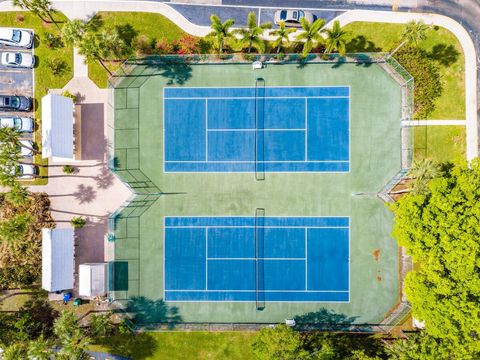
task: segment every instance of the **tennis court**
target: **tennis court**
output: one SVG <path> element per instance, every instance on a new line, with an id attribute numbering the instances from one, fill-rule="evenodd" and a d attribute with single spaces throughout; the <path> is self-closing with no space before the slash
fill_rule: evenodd
<path id="1" fill-rule="evenodd" d="M 257 216 L 255 217 L 165 217 L 165 301 L 172 301 L 271 301 L 298 301 L 349 302 L 349 217 L 269 217 Z"/>
<path id="2" fill-rule="evenodd" d="M 165 123 L 164 136 L 165 155 L 164 168 L 165 172 L 349 172 L 349 116 L 350 88 L 341 86 L 329 87 L 264 87 L 264 81 L 256 80 L 256 87 L 222 88 L 190 88 L 168 87 L 164 88 L 164 119 Z"/>

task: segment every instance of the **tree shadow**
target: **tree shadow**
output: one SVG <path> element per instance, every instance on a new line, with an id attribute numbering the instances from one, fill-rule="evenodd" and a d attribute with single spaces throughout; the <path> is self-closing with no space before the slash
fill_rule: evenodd
<path id="1" fill-rule="evenodd" d="M 103 166 L 100 171 L 100 172 L 101 173 L 94 177 L 94 179 L 96 183 L 98 188 L 102 189 L 106 189 L 110 187 L 113 183 L 114 179 L 114 175 L 112 173 L 107 167 Z"/>
<path id="2" fill-rule="evenodd" d="M 459 55 L 460 55 L 453 45 L 437 44 L 432 49 L 430 52 L 427 52 L 427 56 L 429 59 L 438 61 L 441 64 L 445 66 L 449 66 L 457 61 Z"/>
<path id="3" fill-rule="evenodd" d="M 77 191 L 72 194 L 79 202 L 81 204 L 87 203 L 91 203 L 96 197 L 96 193 L 95 189 L 91 186 L 85 186 L 84 184 L 80 184 L 77 188 Z"/>
<path id="4" fill-rule="evenodd" d="M 154 354 L 158 346 L 157 342 L 150 333 L 146 332 L 136 333 L 132 335 L 128 334 L 124 335 L 118 334 L 105 338 L 101 338 L 96 341 L 96 344 L 102 345 L 109 353 L 133 359 L 144 359 L 151 358 Z"/>
<path id="5" fill-rule="evenodd" d="M 119 36 L 125 43 L 126 44 L 130 46 L 131 45 L 134 38 L 138 35 L 138 31 L 135 30 L 132 25 L 128 24 L 124 24 L 122 25 L 116 25 L 115 28 L 117 31 Z"/>
<path id="6" fill-rule="evenodd" d="M 348 42 L 346 44 L 346 49 L 347 53 L 370 52 L 380 52 L 382 49 L 378 47 L 371 41 L 366 39 L 366 37 L 362 35 L 359 35 L 354 38 L 353 38 Z"/>
<path id="7" fill-rule="evenodd" d="M 344 314 L 338 314 L 331 310 L 322 307 L 319 311 L 307 313 L 302 315 L 298 315 L 294 317 L 295 323 L 296 323 L 295 328 L 304 331 L 314 330 L 329 331 L 346 331 L 351 330 L 352 325 L 358 317 L 356 316 L 348 316 Z"/>
<path id="8" fill-rule="evenodd" d="M 129 299 L 125 310 L 133 315 L 133 320 L 136 325 L 149 327 L 150 326 L 163 324 L 164 325 L 171 329 L 175 327 L 175 325 L 181 322 L 182 320 L 177 307 L 172 307 L 166 304 L 162 299 L 156 300 L 149 299 L 143 296 L 136 297 L 133 297 Z"/>
<path id="9" fill-rule="evenodd" d="M 177 84 L 182 85 L 191 78 L 192 74 L 191 75 L 192 70 L 191 66 L 187 64 L 183 63 L 184 64 L 166 64 L 160 67 L 161 71 L 158 75 L 165 77 L 169 79 L 167 83 L 170 85 Z"/>

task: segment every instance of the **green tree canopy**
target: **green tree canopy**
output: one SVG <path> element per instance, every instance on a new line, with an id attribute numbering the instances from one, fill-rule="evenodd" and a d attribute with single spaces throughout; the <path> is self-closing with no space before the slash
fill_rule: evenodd
<path id="1" fill-rule="evenodd" d="M 216 43 L 217 48 L 220 54 L 223 52 L 224 45 L 226 40 L 230 39 L 234 35 L 230 32 L 230 28 L 234 25 L 234 19 L 228 19 L 222 23 L 219 17 L 215 15 L 210 16 L 211 23 L 211 27 L 212 31 L 207 36 L 214 39 Z"/>
<path id="2" fill-rule="evenodd" d="M 263 34 L 266 29 L 270 29 L 272 25 L 268 22 L 258 25 L 256 16 L 254 12 L 249 12 L 247 19 L 247 27 L 239 29 L 234 32 L 240 36 L 239 43 L 242 48 L 246 46 L 248 47 L 248 53 L 250 53 L 253 46 L 260 53 L 265 52 L 265 44 L 262 37 Z"/>
<path id="3" fill-rule="evenodd" d="M 270 31 L 269 35 L 274 36 L 275 36 L 275 39 L 272 46 L 277 47 L 277 48 L 276 52 L 279 53 L 284 43 L 288 44 L 290 42 L 289 37 L 290 34 L 296 31 L 296 29 L 294 28 L 287 28 L 284 21 L 280 21 L 279 24 L 279 28 Z"/>
<path id="4" fill-rule="evenodd" d="M 302 55 L 306 57 L 310 53 L 314 47 L 323 42 L 323 38 L 321 34 L 321 30 L 325 23 L 323 19 L 319 18 L 310 24 L 303 16 L 300 20 L 303 31 L 296 36 L 296 40 L 302 42 L 303 46 Z"/>
<path id="5" fill-rule="evenodd" d="M 287 360 L 295 360 L 308 359 L 309 353 L 303 349 L 303 345 L 301 337 L 299 333 L 295 332 L 289 327 L 285 325 L 278 325 L 272 328 L 264 328 L 259 331 L 256 336 L 253 345 L 253 351 L 257 359 L 262 360 L 276 360 L 280 359 Z"/>
<path id="6" fill-rule="evenodd" d="M 331 29 L 324 29 L 323 31 L 326 35 L 325 43 L 326 47 L 325 49 L 325 53 L 331 53 L 337 51 L 341 56 L 345 56 L 346 52 L 346 45 L 347 37 L 348 33 L 342 29 L 338 20 L 335 20 Z"/>
<path id="7" fill-rule="evenodd" d="M 442 348 L 449 352 L 451 358 L 472 359 L 480 357 L 480 225 L 480 162 L 477 158 L 469 164 L 458 165 L 450 169 L 443 175 L 428 182 L 429 191 L 423 194 L 409 194 L 401 198 L 393 207 L 395 215 L 394 236 L 420 266 L 419 270 L 413 271 L 407 275 L 405 286 L 407 297 L 412 306 L 414 315 L 417 319 L 425 321 L 426 333 L 440 342 Z"/>

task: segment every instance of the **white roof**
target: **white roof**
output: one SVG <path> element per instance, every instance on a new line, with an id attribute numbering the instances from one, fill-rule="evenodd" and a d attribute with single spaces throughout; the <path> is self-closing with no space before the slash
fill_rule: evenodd
<path id="1" fill-rule="evenodd" d="M 107 263 L 87 263 L 79 265 L 79 295 L 88 297 L 101 296 L 106 295 L 106 285 Z"/>
<path id="2" fill-rule="evenodd" d="M 50 292 L 72 289 L 74 280 L 74 230 L 71 228 L 64 228 L 60 229 L 42 229 L 42 288 Z"/>
<path id="3" fill-rule="evenodd" d="M 48 94 L 42 98 L 42 158 L 50 158 L 73 159 L 73 102 L 71 98 L 53 94 Z"/>

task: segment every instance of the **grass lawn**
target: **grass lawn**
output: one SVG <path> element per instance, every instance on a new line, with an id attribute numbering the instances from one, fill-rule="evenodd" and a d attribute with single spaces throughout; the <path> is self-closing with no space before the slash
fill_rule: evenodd
<path id="1" fill-rule="evenodd" d="M 35 33 L 35 57 L 36 55 L 34 101 L 36 128 L 34 139 L 39 149 L 41 145 L 41 98 L 52 88 L 63 88 L 73 76 L 73 53 L 72 48 L 67 46 L 53 49 L 48 47 L 45 41 L 47 33 L 59 36 L 60 33 L 54 24 L 48 24 L 44 23 L 36 16 L 28 12 L 0 12 L 0 26 L 26 28 L 33 29 Z M 66 65 L 66 70 L 60 75 L 54 75 L 46 63 L 46 60 L 60 59 L 64 61 Z M 38 185 L 46 184 L 48 179 L 43 177 L 47 175 L 47 168 L 40 166 L 40 178 L 25 183 L 29 185 L 35 184 Z M 35 162 L 39 165 L 47 165 L 47 161 L 41 159 L 41 155 L 35 155 Z M 57 21 L 61 22 L 67 19 L 63 14 L 59 13 L 54 16 Z"/>
<path id="2" fill-rule="evenodd" d="M 106 339 L 99 344 L 90 346 L 90 349 L 96 351 L 103 351 L 118 355 L 129 356 L 137 360 L 150 359 L 188 360 L 199 359 L 206 359 L 213 360 L 217 359 L 242 360 L 254 359 L 251 350 L 251 345 L 255 332 L 172 332 L 151 332 L 139 334 L 132 338 L 118 335 Z"/>
<path id="3" fill-rule="evenodd" d="M 466 136 L 465 127 L 461 126 L 421 126 L 414 129 L 414 159 L 428 158 L 440 162 L 446 162 L 448 161 L 456 163 L 465 161 L 466 157 Z"/>
<path id="4" fill-rule="evenodd" d="M 441 74 L 444 87 L 442 95 L 436 100 L 436 110 L 428 117 L 431 119 L 465 119 L 464 55 L 460 44 L 456 37 L 446 29 L 436 27 L 429 30 L 427 39 L 423 41 L 420 45 L 438 65 Z M 350 33 L 350 37 L 347 47 L 347 52 L 377 52 L 390 51 L 396 47 L 401 41 L 401 35 L 405 25 L 397 24 L 354 22 L 343 28 Z"/>
<path id="5" fill-rule="evenodd" d="M 125 12 L 99 12 L 101 23 L 100 31 L 103 28 L 117 28 L 121 34 L 125 34 L 129 37 L 132 38 L 138 35 L 147 35 L 152 42 L 156 40 L 164 38 L 170 42 L 181 37 L 184 33 L 178 26 L 162 15 L 151 13 Z M 105 88 L 107 85 L 108 74 L 98 62 L 92 62 L 88 64 L 89 66 L 89 77 L 101 88 Z M 109 63 L 109 69 L 115 71 L 120 64 L 118 63 Z"/>
<path id="6" fill-rule="evenodd" d="M 31 297 L 30 293 L 33 291 L 26 289 L 17 289 L 19 290 L 0 291 L 0 311 L 18 311 L 20 307 L 24 305 Z"/>

